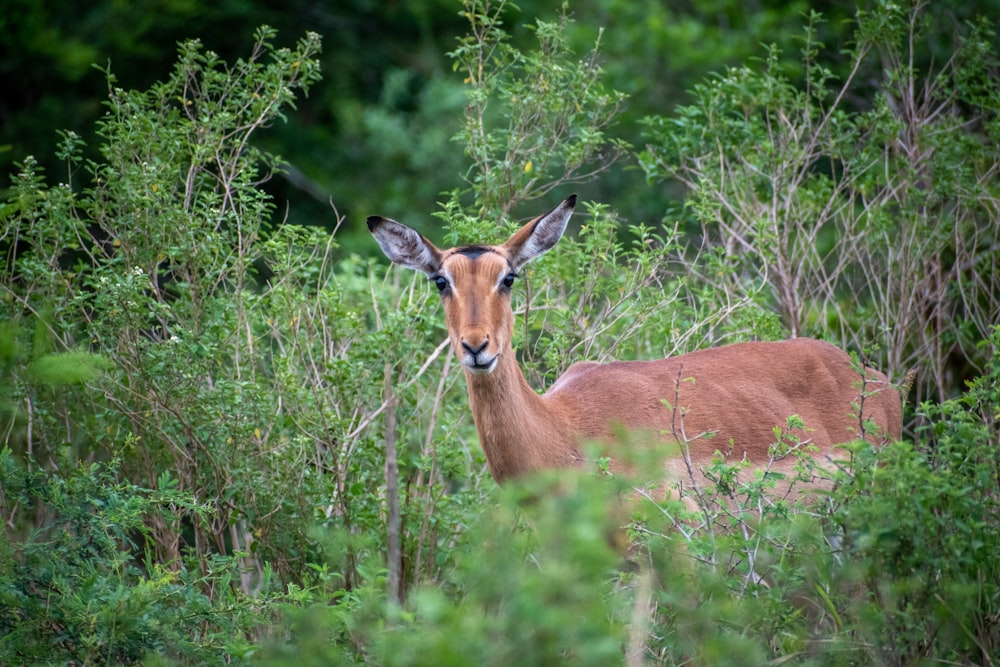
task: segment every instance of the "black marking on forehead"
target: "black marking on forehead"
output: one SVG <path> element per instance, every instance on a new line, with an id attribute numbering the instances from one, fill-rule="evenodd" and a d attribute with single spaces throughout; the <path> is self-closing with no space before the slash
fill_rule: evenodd
<path id="1" fill-rule="evenodd" d="M 457 254 L 461 254 L 472 260 L 476 259 L 482 255 L 488 253 L 496 253 L 496 250 L 488 246 L 471 245 L 457 248 L 453 251 Z"/>
<path id="2" fill-rule="evenodd" d="M 471 261 L 475 261 L 480 257 L 487 254 L 494 254 L 503 259 L 510 271 L 513 272 L 513 267 L 510 262 L 511 261 L 494 247 L 479 245 L 469 245 L 454 248 L 449 255 L 461 255 L 467 258 Z"/>

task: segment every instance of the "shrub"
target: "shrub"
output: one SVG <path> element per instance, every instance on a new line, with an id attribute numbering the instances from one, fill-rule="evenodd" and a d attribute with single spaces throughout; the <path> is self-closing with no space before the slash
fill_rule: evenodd
<path id="1" fill-rule="evenodd" d="M 8 447 L 0 450 L 0 496 L 6 526 L 18 524 L 23 516 L 32 517 L 38 528 L 26 529 L 16 542 L 4 540 L 0 549 L 0 660 L 6 664 L 138 664 L 152 653 L 190 664 L 206 661 L 221 664 L 224 655 L 236 660 L 250 649 L 254 629 L 265 621 L 268 598 L 250 599 L 238 595 L 239 558 L 212 557 L 211 596 L 204 587 L 208 580 L 186 569 L 157 562 L 149 524 L 152 516 L 168 517 L 181 510 L 208 521 L 208 507 L 198 505 L 189 494 L 177 491 L 176 480 L 162 473 L 156 490 L 140 488 L 120 478 L 120 461 L 82 465 L 64 474 L 46 472 L 31 461 L 28 465 L 18 462 Z"/>
<path id="2" fill-rule="evenodd" d="M 976 344 L 986 338 L 1000 308 L 996 283 L 998 131 L 995 40 L 992 24 L 983 20 L 964 27 L 951 58 L 941 64 L 924 57 L 925 3 L 887 4 L 859 14 L 850 74 L 841 82 L 817 62 L 819 14 L 812 14 L 803 39 L 802 58 L 805 86 L 796 86 L 782 71 L 774 48 L 758 66 L 732 67 L 694 88 L 695 102 L 670 116 L 646 118 L 648 147 L 638 156 L 649 180 L 679 179 L 688 189 L 688 218 L 703 240 L 703 254 L 728 268 L 702 275 L 710 288 L 705 296 L 726 304 L 766 287 L 767 301 L 793 335 L 826 336 L 871 352 L 876 365 L 898 378 L 914 367 L 918 370 L 919 395 L 945 399 L 962 391 L 962 380 L 983 371 L 986 361 Z M 862 74 L 874 71 L 881 77 L 870 106 L 853 107 Z"/>

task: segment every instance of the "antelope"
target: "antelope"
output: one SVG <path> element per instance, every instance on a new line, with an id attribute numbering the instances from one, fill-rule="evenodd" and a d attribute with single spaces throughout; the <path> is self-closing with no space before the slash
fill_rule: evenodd
<path id="1" fill-rule="evenodd" d="M 615 440 L 623 431 L 642 432 L 683 445 L 684 455 L 667 457 L 665 473 L 681 479 L 709 464 L 718 450 L 729 449 L 755 466 L 790 474 L 796 457 L 775 455 L 775 427 L 784 427 L 791 416 L 798 416 L 804 425 L 798 444 L 812 444 L 816 461 L 828 455 L 836 444 L 876 435 L 863 433 L 863 419 L 874 421 L 883 437 L 901 437 L 901 399 L 883 374 L 871 368 L 857 369 L 843 350 L 815 339 L 738 343 L 651 361 L 576 362 L 543 394 L 536 393 L 524 378 L 512 346 L 514 318 L 510 299 L 515 280 L 525 265 L 552 248 L 563 235 L 577 200 L 574 194 L 549 212 L 529 221 L 501 245 L 467 245 L 441 250 L 407 225 L 377 215 L 367 218 L 368 229 L 392 263 L 427 274 L 440 292 L 450 344 L 464 370 L 472 415 L 490 472 L 497 483 L 541 470 L 577 467 L 584 464 L 586 443 L 608 443 L 612 469 L 626 471 L 628 456 L 615 456 Z"/>

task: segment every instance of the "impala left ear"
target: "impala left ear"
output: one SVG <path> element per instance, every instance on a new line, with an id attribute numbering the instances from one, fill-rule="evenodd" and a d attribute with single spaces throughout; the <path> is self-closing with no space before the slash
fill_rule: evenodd
<path id="1" fill-rule="evenodd" d="M 434 274 L 441 269 L 441 252 L 422 235 L 405 225 L 394 220 L 377 216 L 371 216 L 366 219 L 368 228 L 385 254 L 393 263 L 429 274 Z"/>
<path id="2" fill-rule="evenodd" d="M 509 253 L 511 262 L 516 272 L 524 265 L 547 251 L 557 243 L 564 233 L 576 203 L 577 195 L 573 194 L 551 211 L 529 222 L 514 234 L 504 245 Z"/>

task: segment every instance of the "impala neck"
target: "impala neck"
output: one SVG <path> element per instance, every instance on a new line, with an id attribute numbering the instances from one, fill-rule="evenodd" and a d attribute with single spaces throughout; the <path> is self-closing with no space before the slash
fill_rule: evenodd
<path id="1" fill-rule="evenodd" d="M 530 387 L 517 363 L 513 350 L 509 349 L 499 356 L 498 365 L 491 374 L 478 374 L 465 371 L 471 407 L 478 434 L 493 477 L 499 483 L 508 478 L 544 469 L 563 468 L 578 465 L 582 459 L 579 449 L 575 442 L 571 407 L 540 396 Z"/>

